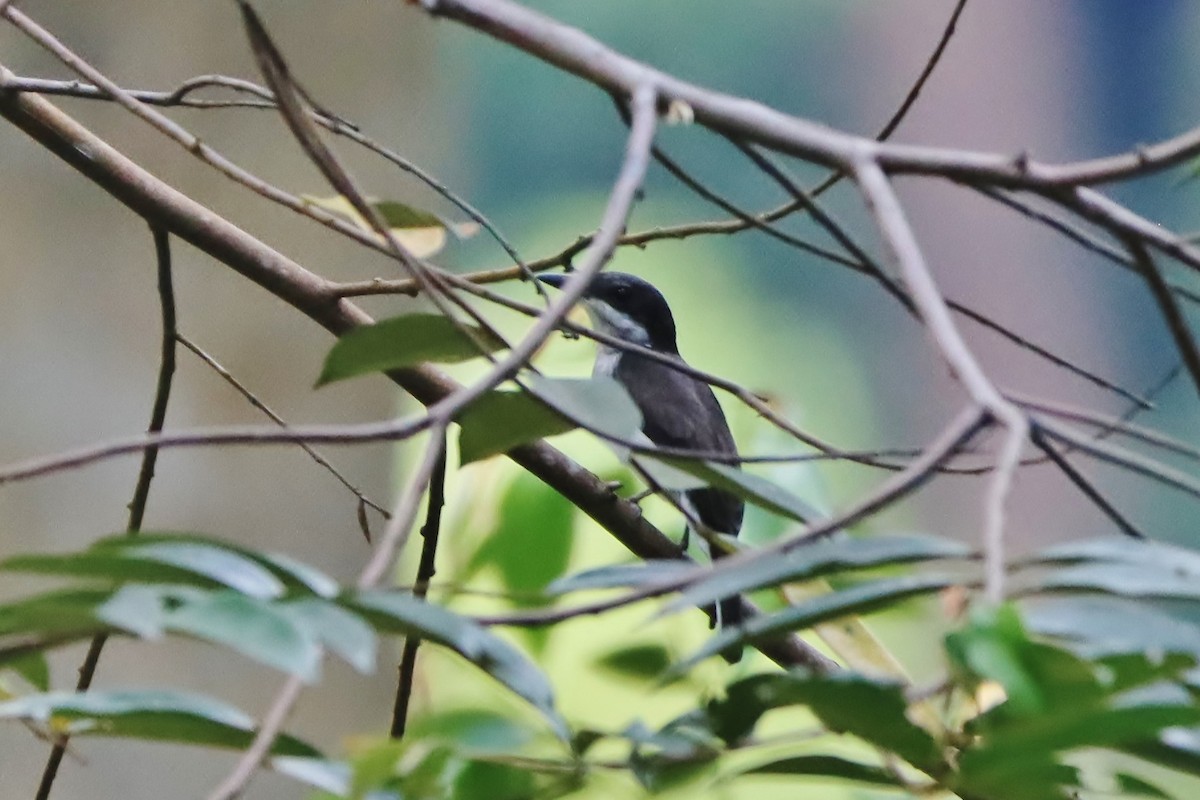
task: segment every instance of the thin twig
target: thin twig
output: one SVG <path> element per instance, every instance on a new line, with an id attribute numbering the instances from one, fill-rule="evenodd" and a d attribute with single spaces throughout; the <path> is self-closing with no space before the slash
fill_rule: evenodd
<path id="1" fill-rule="evenodd" d="M 446 449 L 443 443 L 429 486 L 425 520 L 420 532 L 423 542 L 413 593 L 415 597 L 423 599 L 427 596 L 431 582 L 436 572 L 436 555 L 445 498 Z M 416 657 L 421 641 L 419 636 L 410 633 L 405 639 L 398 674 L 398 684 L 389 736 L 397 739 L 403 737 L 407 724 L 408 712 L 415 675 Z"/>
<path id="2" fill-rule="evenodd" d="M 954 324 L 949 310 L 930 272 L 918 243 L 887 177 L 878 163 L 864 157 L 856 162 L 855 176 L 867 205 L 875 218 L 885 244 L 902 274 L 935 346 L 971 397 L 1007 430 L 996 460 L 996 467 L 986 498 L 983 536 L 985 559 L 985 594 L 990 602 L 998 604 L 1003 600 L 1005 571 L 1004 542 L 1005 505 L 1021 458 L 1021 451 L 1029 436 L 1029 421 L 1023 412 L 1003 396 L 988 377 Z"/>
<path id="3" fill-rule="evenodd" d="M 1200 353 L 1188 322 L 1174 295 L 1147 248 L 1140 240 L 1130 237 L 1125 241 L 1135 264 L 1147 282 L 1164 321 L 1175 343 L 1176 347 L 1197 391 L 1200 392 Z"/>
<path id="4" fill-rule="evenodd" d="M 195 355 L 234 389 L 252 406 L 257 409 L 282 428 L 289 428 L 288 423 L 210 354 L 182 334 L 177 334 L 177 341 Z M 362 506 L 371 508 L 387 518 L 388 510 L 369 498 L 351 482 L 318 451 L 305 441 L 301 441 L 297 444 L 316 463 L 331 474 L 340 483 L 357 498 Z"/>
<path id="5" fill-rule="evenodd" d="M 177 319 L 173 285 L 169 233 L 164 229 L 151 224 L 151 231 L 155 247 L 157 270 L 157 282 L 162 326 L 159 367 L 148 430 L 152 434 L 162 430 L 164 423 L 176 366 L 175 345 Z M 157 460 L 159 448 L 151 446 L 144 450 L 132 498 L 128 506 L 129 514 L 126 529 L 128 535 L 136 535 L 141 529 Z M 35 796 L 36 800 L 45 800 L 49 797 L 61 763 L 69 743 L 69 735 L 64 734 L 57 738 L 47 760 Z M 85 692 L 90 688 L 107 638 L 106 633 L 94 636 L 78 672 L 75 692 Z"/>
<path id="6" fill-rule="evenodd" d="M 1060 470 L 1068 479 L 1073 484 L 1125 534 L 1135 539 L 1147 539 L 1146 535 L 1123 516 L 1080 471 L 1076 469 L 1054 445 L 1048 441 L 1037 426 L 1031 426 L 1030 436 L 1032 443 L 1040 449 Z"/>

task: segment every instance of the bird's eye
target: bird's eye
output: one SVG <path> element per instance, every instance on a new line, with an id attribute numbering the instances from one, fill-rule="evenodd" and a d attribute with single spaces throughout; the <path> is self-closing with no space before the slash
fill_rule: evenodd
<path id="1" fill-rule="evenodd" d="M 625 297 L 628 293 L 628 287 L 624 286 L 619 286 L 615 289 L 615 293 L 617 297 Z"/>

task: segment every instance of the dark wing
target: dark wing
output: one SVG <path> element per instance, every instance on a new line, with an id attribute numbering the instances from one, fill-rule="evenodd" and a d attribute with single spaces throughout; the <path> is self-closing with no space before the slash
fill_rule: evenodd
<path id="1" fill-rule="evenodd" d="M 626 353 L 619 359 L 614 377 L 624 385 L 642 414 L 644 434 L 655 444 L 666 447 L 737 454 L 736 446 L 724 415 L 712 390 L 707 384 L 657 361 L 640 357 L 633 353 Z M 688 491 L 686 495 L 702 522 L 714 531 L 735 535 L 740 531 L 745 507 L 740 498 L 717 489 L 705 488 Z"/>

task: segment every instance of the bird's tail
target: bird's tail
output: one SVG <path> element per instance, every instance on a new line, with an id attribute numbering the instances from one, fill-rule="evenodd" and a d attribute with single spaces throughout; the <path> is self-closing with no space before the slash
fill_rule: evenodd
<path id="1" fill-rule="evenodd" d="M 726 630 L 740 627 L 744 621 L 742 600 L 739 594 L 719 599 L 712 622 L 712 627 Z M 733 664 L 739 662 L 743 655 L 743 644 L 737 644 L 724 649 L 720 654 L 728 663 Z M 724 555 L 713 548 L 713 554 L 714 560 Z"/>

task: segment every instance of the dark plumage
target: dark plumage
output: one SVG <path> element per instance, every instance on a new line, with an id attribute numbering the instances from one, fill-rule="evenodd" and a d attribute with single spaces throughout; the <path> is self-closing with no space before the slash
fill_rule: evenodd
<path id="1" fill-rule="evenodd" d="M 637 352 L 600 345 L 594 374 L 612 376 L 624 386 L 643 415 L 642 431 L 651 442 L 659 446 L 736 455 L 738 450 L 718 401 L 708 384 L 652 358 L 640 356 Z M 674 318 L 664 297 L 653 285 L 631 274 L 603 272 L 595 278 L 582 299 L 595 327 L 628 343 L 678 357 Z M 711 487 L 684 491 L 680 501 L 710 531 L 736 536 L 741 529 L 745 505 L 739 497 Z M 740 597 L 723 598 L 718 605 L 718 617 L 724 625 L 739 625 L 742 618 Z M 551 286 L 561 286 L 567 276 L 553 275 L 540 278 Z M 740 647 L 737 652 L 724 654 L 731 662 L 740 658 Z M 718 559 L 722 554 L 716 550 L 711 556 Z"/>

